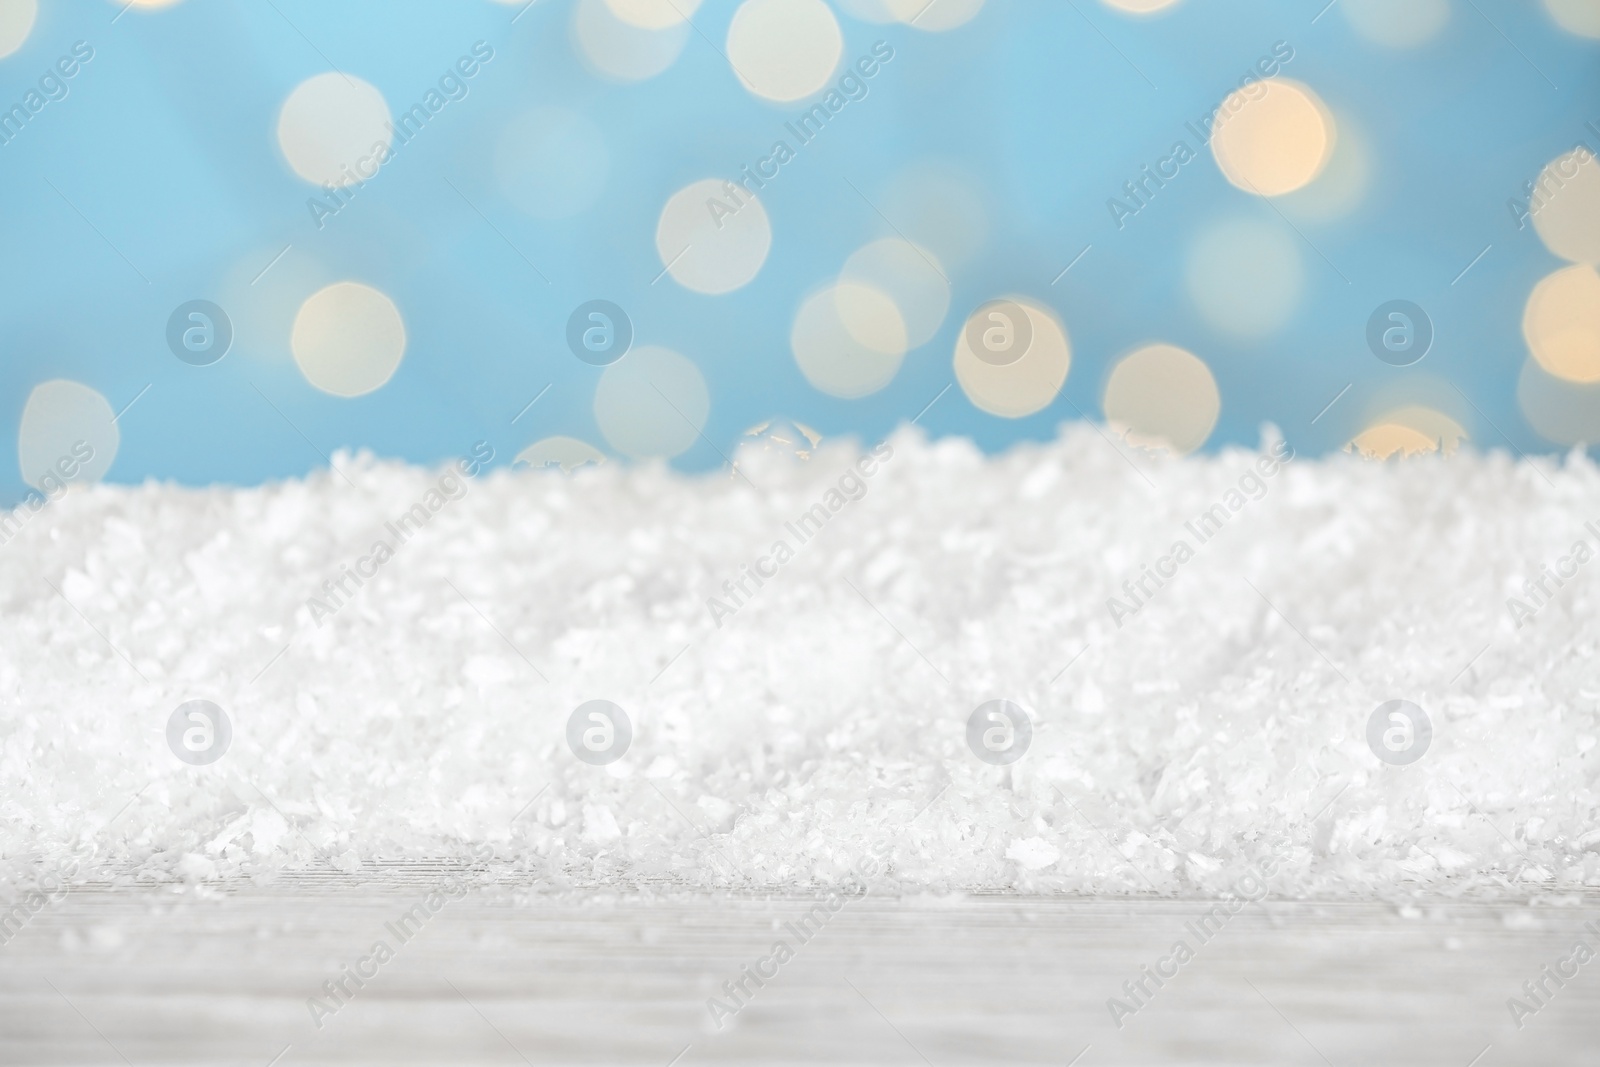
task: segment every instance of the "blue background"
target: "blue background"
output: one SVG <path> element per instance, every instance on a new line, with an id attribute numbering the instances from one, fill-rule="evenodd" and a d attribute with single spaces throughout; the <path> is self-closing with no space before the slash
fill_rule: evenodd
<path id="1" fill-rule="evenodd" d="M 751 285 L 713 298 L 662 279 L 653 234 L 662 203 L 689 181 L 733 174 L 763 154 L 795 112 L 745 91 L 720 52 L 735 3 L 706 0 L 680 58 L 660 76 L 632 85 L 603 80 L 575 52 L 569 0 L 540 0 L 527 10 L 471 0 L 442 4 L 193 1 L 152 12 L 83 0 L 46 4 L 26 45 L 0 62 L 0 99 L 9 107 L 80 38 L 97 50 L 62 101 L 50 103 L 0 155 L 4 216 L 0 247 L 0 499 L 20 499 L 16 428 L 30 388 L 56 376 L 86 382 L 119 408 L 151 386 L 120 421 L 122 444 L 108 480 L 248 484 L 309 471 L 340 447 L 431 463 L 489 438 L 503 463 L 532 440 L 562 432 L 606 448 L 590 410 L 600 369 L 575 360 L 563 342 L 568 314 L 581 302 L 603 296 L 630 311 L 638 343 L 664 344 L 694 359 L 711 388 L 707 438 L 673 462 L 686 470 L 715 468 L 744 429 L 772 415 L 871 440 L 911 416 L 952 379 L 951 353 L 964 316 L 995 295 L 1021 292 L 1056 309 L 1073 341 L 1073 368 L 1061 396 L 1039 414 L 1013 421 L 982 413 L 955 388 L 920 421 L 932 435 L 968 435 L 989 451 L 1051 436 L 1079 411 L 1096 420 L 1108 367 L 1134 344 L 1165 339 L 1202 355 L 1218 377 L 1223 413 L 1207 447 L 1256 442 L 1262 422 L 1276 422 L 1303 455 L 1343 446 L 1376 399 L 1421 381 L 1480 446 L 1551 452 L 1519 413 L 1514 388 L 1526 354 L 1519 323 L 1529 289 L 1561 263 L 1511 217 L 1506 201 L 1600 117 L 1600 43 L 1565 34 L 1535 2 L 1459 2 L 1439 39 L 1401 52 L 1367 42 L 1321 0 L 1305 3 L 1189 0 L 1157 18 L 1133 19 L 1098 4 L 992 0 L 972 22 L 943 34 L 840 17 L 847 62 L 887 39 L 897 56 L 762 195 L 775 232 L 770 258 Z M 1296 49 L 1285 72 L 1361 123 L 1375 170 L 1356 210 L 1331 222 L 1299 218 L 1307 293 L 1285 328 L 1246 344 L 1207 326 L 1183 292 L 1186 250 L 1200 230 L 1229 217 L 1287 226 L 1277 207 L 1230 186 L 1206 152 L 1119 232 L 1105 202 L 1210 109 L 1280 40 Z M 846 181 L 877 203 L 906 165 L 928 163 L 962 174 L 981 199 L 988 232 L 974 256 L 951 268 L 952 308 L 935 339 L 911 353 L 889 387 L 861 400 L 832 399 L 809 386 L 788 349 L 796 306 L 865 242 L 895 233 Z M 303 380 L 288 353 L 288 315 L 270 329 L 236 316 L 233 351 L 213 367 L 186 366 L 165 347 L 165 321 L 177 305 L 246 284 L 287 244 L 291 249 L 261 281 L 292 308 L 321 286 L 350 277 L 382 289 L 401 307 L 410 341 L 391 383 L 357 400 L 323 395 Z M 305 207 L 314 188 L 290 172 L 274 137 L 279 107 L 298 82 L 336 66 L 377 86 L 398 115 L 480 38 L 495 47 L 494 62 L 321 231 Z M 610 163 L 596 204 L 572 219 L 545 223 L 522 214 L 498 192 L 491 172 L 496 135 L 538 103 L 581 111 L 604 131 Z M 1438 330 L 1432 353 L 1413 368 L 1388 367 L 1366 350 L 1363 330 L 1373 307 L 1400 296 L 1424 305 Z M 547 283 L 446 184 L 447 177 L 551 280 Z M 1314 426 L 1310 420 L 1349 382 L 1353 391 Z M 510 419 L 547 384 L 550 392 L 513 426 Z M 1452 381 L 1476 404 L 1444 405 Z M 1051 282 L 1086 245 L 1093 248 L 1060 282 Z"/>

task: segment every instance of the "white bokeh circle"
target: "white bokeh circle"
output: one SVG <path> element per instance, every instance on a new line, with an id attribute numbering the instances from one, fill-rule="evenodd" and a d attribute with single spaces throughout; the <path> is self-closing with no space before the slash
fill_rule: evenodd
<path id="1" fill-rule="evenodd" d="M 1204 444 L 1215 427 L 1220 411 L 1220 393 L 1214 376 L 1205 362 L 1187 350 L 1168 344 L 1157 343 L 1141 347 L 1119 360 L 1107 380 L 1102 406 L 1108 422 L 1119 430 L 1131 443 L 1147 447 L 1170 449 L 1184 455 Z"/>
<path id="2" fill-rule="evenodd" d="M 790 102 L 807 97 L 825 87 L 837 67 L 843 50 L 843 35 L 831 8 L 822 0 L 745 0 L 734 13 L 727 35 L 727 57 L 741 83 L 755 95 L 776 102 Z"/>
<path id="3" fill-rule="evenodd" d="M 750 282 L 760 270 L 771 248 L 772 230 L 766 211 L 756 196 L 745 189 L 717 179 L 703 179 L 682 188 L 666 201 L 658 221 L 655 244 L 663 267 L 680 285 L 697 292 L 714 295 L 733 291 Z"/>
<path id="4" fill-rule="evenodd" d="M 659 75 L 673 64 L 682 52 L 691 33 L 689 23 L 683 22 L 659 28 L 647 27 L 622 19 L 605 0 L 579 0 L 574 7 L 570 33 L 579 53 L 598 72 L 608 78 L 622 82 L 637 82 Z"/>
<path id="5" fill-rule="evenodd" d="M 604 0 L 612 13 L 623 22 L 646 29 L 664 29 L 682 24 L 692 18 L 703 0 Z"/>
<path id="6" fill-rule="evenodd" d="M 1530 358 L 1524 361 L 1517 388 L 1518 405 L 1529 425 L 1543 438 L 1565 446 L 1600 442 L 1600 383 L 1576 383 L 1553 376 L 1543 369 L 1535 359 Z"/>
<path id="7" fill-rule="evenodd" d="M 984 6 L 985 0 L 879 0 L 891 20 L 927 32 L 944 32 L 966 24 L 978 15 Z"/>
<path id="8" fill-rule="evenodd" d="M 648 345 L 635 348 L 624 359 L 605 368 L 597 385 L 593 403 L 594 418 L 607 442 L 618 451 L 636 459 L 677 456 L 697 442 L 710 411 L 709 393 L 701 372 L 691 360 L 676 352 L 660 346 Z"/>
<path id="9" fill-rule="evenodd" d="M 893 300 L 904 323 L 907 348 L 916 348 L 932 339 L 947 315 L 950 302 L 950 283 L 932 252 L 904 239 L 891 237 L 875 240 L 861 247 L 848 258 L 840 273 L 840 280 L 859 283 L 879 290 Z"/>
<path id="10" fill-rule="evenodd" d="M 872 394 L 887 385 L 897 373 L 907 347 L 905 326 L 895 302 L 881 290 L 861 282 L 843 281 L 811 295 L 797 312 L 790 334 L 791 350 L 803 374 L 814 387 L 827 394 L 844 398 L 856 398 Z"/>
<path id="11" fill-rule="evenodd" d="M 1221 332 L 1243 338 L 1262 338 L 1281 328 L 1297 310 L 1304 288 L 1303 258 L 1293 233 L 1280 223 L 1237 218 L 1215 224 L 1198 236 L 1188 255 L 1186 289 L 1197 310 L 1205 320 Z"/>
<path id="12" fill-rule="evenodd" d="M 1138 15 L 1146 15 L 1155 13 L 1174 6 L 1181 0 L 1101 0 L 1105 5 L 1117 10 Z"/>
<path id="13" fill-rule="evenodd" d="M 403 319 L 393 301 L 381 291 L 358 282 L 342 281 L 317 291 L 302 304 L 292 326 L 291 349 L 297 365 L 309 383 L 320 390 L 340 397 L 357 397 L 374 391 L 388 382 L 403 359 L 407 339 Z"/>
<path id="14" fill-rule="evenodd" d="M 1012 296 L 1003 298 L 1027 314 L 1032 330 L 1031 342 L 1026 352 L 1014 362 L 998 365 L 979 357 L 968 342 L 972 329 L 962 328 L 957 338 L 953 363 L 959 385 L 974 405 L 988 413 L 1007 418 L 1020 418 L 1043 409 L 1053 401 L 1066 380 L 1071 364 L 1071 347 L 1064 328 L 1051 310 L 1023 297 Z M 980 312 L 993 306 L 985 303 Z"/>
<path id="15" fill-rule="evenodd" d="M 71 483 L 99 481 L 114 461 L 120 442 L 120 434 L 111 405 L 103 395 L 89 386 L 72 380 L 54 379 L 33 387 L 24 406 L 18 430 L 18 462 L 23 481 L 50 496 Z"/>
<path id="16" fill-rule="evenodd" d="M 1544 168 L 1535 184 L 1536 200 L 1528 205 L 1535 230 L 1544 244 L 1553 254 L 1573 262 L 1600 263 L 1600 160 L 1588 147 L 1580 147 L 1553 160 Z"/>
<path id="17" fill-rule="evenodd" d="M 391 146 L 391 113 L 382 94 L 374 86 L 358 78 L 338 73 L 323 73 L 304 80 L 288 95 L 279 112 L 276 139 L 291 169 L 303 179 L 317 185 L 345 186 L 369 177 Z"/>
<path id="18" fill-rule="evenodd" d="M 1448 23 L 1451 16 L 1450 0 L 1342 0 L 1341 9 L 1345 18 L 1365 38 L 1386 47 L 1401 49 L 1417 47 L 1435 38 Z"/>
<path id="19" fill-rule="evenodd" d="M 1600 0 L 1543 0 L 1546 10 L 1561 28 L 1571 33 L 1584 37 L 1600 39 Z"/>
<path id="20" fill-rule="evenodd" d="M 37 0 L 0 0 L 0 58 L 8 56 L 20 49 L 30 35 L 36 22 L 38 10 Z"/>

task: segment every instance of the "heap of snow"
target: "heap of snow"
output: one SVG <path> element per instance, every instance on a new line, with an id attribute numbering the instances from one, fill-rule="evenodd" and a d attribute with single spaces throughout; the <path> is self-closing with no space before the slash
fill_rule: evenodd
<path id="1" fill-rule="evenodd" d="M 885 847 L 888 884 L 913 889 L 1198 896 L 1226 890 L 1244 870 L 1270 860 L 1276 896 L 1396 898 L 1420 892 L 1501 897 L 1600 886 L 1600 609 L 1600 473 L 1582 456 L 1537 464 L 1472 453 L 1381 465 L 1349 457 L 1273 460 L 1274 447 L 1180 460 L 1128 453 L 1081 425 L 1052 443 L 985 458 L 967 443 L 901 433 L 874 451 L 828 444 L 800 460 L 750 451 L 717 476 L 687 477 L 658 466 L 464 472 L 336 456 L 337 472 L 251 489 L 98 486 L 66 494 L 0 547 L 0 856 L 15 870 L 83 859 L 82 878 L 221 885 L 321 870 L 356 879 L 495 852 L 489 866 L 534 888 L 639 887 L 786 891 L 839 881 L 860 856 Z M 967 718 L 980 703 L 1000 697 L 1029 709 L 1034 733 L 1021 760 L 997 766 L 968 749 Z M 192 698 L 221 705 L 234 731 L 229 750 L 211 765 L 189 766 L 168 749 L 168 717 Z M 581 761 L 568 744 L 568 716 L 589 699 L 614 700 L 632 720 L 631 748 L 609 765 Z M 1421 705 L 1433 725 L 1429 751 L 1411 765 L 1390 765 L 1368 747 L 1368 717 L 1391 698 Z"/>

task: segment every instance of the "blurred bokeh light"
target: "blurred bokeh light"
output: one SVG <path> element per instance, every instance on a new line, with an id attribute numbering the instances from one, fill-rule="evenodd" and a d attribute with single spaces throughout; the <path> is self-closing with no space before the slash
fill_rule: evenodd
<path id="1" fill-rule="evenodd" d="M 703 470 L 725 466 L 756 425 L 875 440 L 907 420 L 997 451 L 1083 417 L 1112 426 L 1131 443 L 1181 452 L 1255 442 L 1270 423 L 1304 456 L 1346 448 L 1379 458 L 1474 446 L 1547 453 L 1600 438 L 1600 4 L 1592 0 L 1349 0 L 1288 10 L 1234 1 L 1116 0 L 1064 5 L 941 0 L 473 0 L 403 12 L 370 0 L 340 5 L 0 0 L 0 181 L 11 201 L 5 272 L 6 501 L 20 500 L 61 443 L 94 438 L 96 458 L 72 479 L 250 483 L 312 471 L 340 448 L 434 464 L 490 439 L 501 462 L 570 469 L 610 455 Z M 617 309 L 632 346 L 611 362 L 573 349 L 569 320 L 595 300 Z M 186 319 L 190 305 L 217 308 L 219 321 Z"/>

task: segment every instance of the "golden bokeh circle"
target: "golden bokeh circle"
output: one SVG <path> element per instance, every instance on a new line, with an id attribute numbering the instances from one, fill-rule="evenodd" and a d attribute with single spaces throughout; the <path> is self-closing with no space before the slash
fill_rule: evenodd
<path id="1" fill-rule="evenodd" d="M 1214 430 L 1220 411 L 1220 391 L 1208 364 L 1189 351 L 1170 344 L 1158 343 L 1141 347 L 1121 359 L 1112 370 L 1105 389 L 1102 406 L 1108 422 L 1131 443 L 1145 447 L 1169 449 L 1182 455 L 1202 446 Z"/>
<path id="2" fill-rule="evenodd" d="M 1555 377 L 1571 382 L 1586 383 L 1600 381 L 1600 275 L 1592 265 L 1577 264 L 1549 274 L 1535 286 L 1526 303 L 1523 319 L 1523 335 L 1530 351 L 1541 367 Z"/>
<path id="3" fill-rule="evenodd" d="M 1239 188 L 1264 197 L 1280 196 L 1307 186 L 1322 172 L 1332 154 L 1335 142 L 1335 123 L 1330 110 L 1307 85 L 1282 77 L 1254 82 L 1233 92 L 1224 100 L 1213 123 L 1211 146 L 1213 156 L 1227 180 Z"/>

